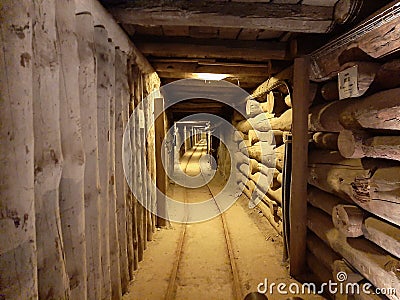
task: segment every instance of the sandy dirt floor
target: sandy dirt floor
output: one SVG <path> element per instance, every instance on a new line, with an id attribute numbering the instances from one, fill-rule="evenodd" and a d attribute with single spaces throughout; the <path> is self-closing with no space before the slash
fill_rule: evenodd
<path id="1" fill-rule="evenodd" d="M 207 221 L 194 224 L 183 225 L 178 223 L 173 223 L 168 227 L 157 231 L 144 254 L 144 260 L 140 263 L 130 287 L 130 292 L 124 296 L 123 300 L 144 299 L 165 299 L 167 289 L 179 249 L 178 248 L 182 230 L 186 229 L 173 294 L 173 299 L 234 299 L 233 278 L 221 218 L 219 216 Z M 246 198 L 241 196 L 225 214 L 225 218 L 232 243 L 234 258 L 238 271 L 243 295 L 256 291 L 259 284 L 267 279 L 269 283 L 296 283 L 288 274 L 287 266 L 282 263 L 282 241 L 268 221 L 255 209 L 249 209 Z M 211 197 L 210 189 L 214 195 L 220 190 L 225 182 L 216 175 L 209 185 L 194 189 L 188 189 L 174 184 L 170 185 L 168 193 L 173 198 L 184 202 L 203 201 Z M 197 163 L 200 156 L 198 152 L 186 153 L 180 165 L 187 165 L 186 172 L 193 177 L 200 171 Z M 287 299 L 290 295 L 280 295 L 275 288 L 272 294 L 267 292 L 268 299 Z M 325 299 L 314 295 L 302 295 L 302 299 Z"/>

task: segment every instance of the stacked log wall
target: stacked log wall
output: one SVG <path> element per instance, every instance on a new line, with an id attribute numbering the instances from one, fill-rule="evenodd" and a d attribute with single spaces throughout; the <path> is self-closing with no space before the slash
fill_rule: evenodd
<path id="1" fill-rule="evenodd" d="M 124 170 L 124 153 L 129 150 L 127 142 L 123 143 L 124 131 L 134 107 L 161 85 L 158 76 L 125 34 L 97 1 L 58 1 L 6 1 L 1 6 L 2 57 L 1 64 L 1 156 L 0 160 L 2 177 L 1 200 L 1 229 L 5 243 L 0 249 L 0 295 L 6 299 L 66 298 L 83 299 L 121 299 L 134 275 L 146 247 L 156 229 L 156 218 L 135 199 L 125 176 L 126 172 L 133 173 L 139 165 L 135 153 L 127 170 Z M 140 164 L 149 171 L 150 177 L 141 176 L 143 205 L 155 207 L 155 193 L 151 180 L 155 181 L 154 141 L 154 128 L 147 137 L 134 119 L 128 137 L 135 137 L 137 144 L 147 148 L 142 150 L 147 156 Z M 144 108 L 145 128 L 151 128 L 154 108 L 152 98 Z M 135 173 L 134 189 L 140 184 Z"/>
<path id="2" fill-rule="evenodd" d="M 384 61 L 352 61 L 348 58 L 347 62 L 342 64 L 340 70 L 345 70 L 349 67 L 357 66 L 358 72 L 356 79 L 358 91 L 357 95 L 339 100 L 338 77 L 318 83 L 320 94 L 318 103 L 314 103 L 310 109 L 309 120 L 309 132 L 312 139 L 309 146 L 308 203 L 307 223 L 308 227 L 307 242 L 308 254 L 322 251 L 317 249 L 322 244 L 330 257 L 335 257 L 334 263 L 325 264 L 325 257 L 313 257 L 307 260 L 309 267 L 313 271 L 312 259 L 328 267 L 333 279 L 337 280 L 338 272 L 346 272 L 348 280 L 344 282 L 367 283 L 372 284 L 371 292 L 376 288 L 387 292 L 386 297 L 390 299 L 399 299 L 400 275 L 400 255 L 400 179 L 399 175 L 400 167 L 399 149 L 400 133 L 400 101 L 399 58 L 391 58 Z M 365 295 L 356 295 L 356 299 L 371 299 Z M 342 299 L 351 299 L 352 295 L 341 295 Z M 393 293 L 396 288 L 397 294 Z"/>
<path id="3" fill-rule="evenodd" d="M 238 183 L 249 202 L 249 206 L 259 210 L 278 233 L 283 235 L 283 220 L 282 203 L 283 193 L 282 184 L 285 146 L 284 141 L 285 137 L 290 134 L 292 125 L 291 90 L 291 83 L 294 70 L 290 67 L 263 83 L 245 101 L 246 113 L 242 116 L 237 111 L 234 115 L 232 123 L 236 130 L 233 134 L 233 140 L 237 145 L 237 152 L 234 159 Z"/>

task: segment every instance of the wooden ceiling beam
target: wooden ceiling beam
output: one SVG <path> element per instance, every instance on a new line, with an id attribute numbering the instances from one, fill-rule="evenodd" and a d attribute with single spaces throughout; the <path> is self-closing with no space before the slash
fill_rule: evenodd
<path id="1" fill-rule="evenodd" d="M 147 56 L 170 58 L 209 58 L 245 61 L 267 62 L 272 59 L 279 60 L 289 60 L 290 56 L 288 51 L 287 43 L 273 42 L 250 41 L 199 39 L 167 39 L 159 38 L 150 40 L 134 39 L 134 42 L 143 54 Z"/>
<path id="2" fill-rule="evenodd" d="M 226 87 L 211 87 L 207 89 L 199 90 L 195 90 L 199 88 L 195 86 L 189 87 L 180 87 L 178 92 L 175 94 L 167 96 L 165 97 L 175 97 L 179 96 L 189 98 L 189 97 L 196 98 L 203 96 L 205 94 L 211 97 L 217 97 L 215 98 L 221 97 L 228 98 L 228 96 L 232 96 L 233 98 L 237 96 L 234 92 L 232 95 L 232 88 Z M 255 88 L 263 82 L 255 82 L 251 78 L 249 82 L 240 80 L 238 87 L 245 89 L 251 89 Z M 182 79 L 183 78 L 161 78 L 163 84 L 168 84 Z M 237 80 L 224 80 L 226 81 L 237 85 Z"/>
<path id="3" fill-rule="evenodd" d="M 268 75 L 259 76 L 245 75 L 236 75 L 238 74 L 225 78 L 226 81 L 236 84 L 239 82 L 239 84 L 242 83 L 250 84 L 251 83 L 256 84 L 260 84 L 266 80 L 268 79 Z M 172 72 L 174 73 L 166 72 L 158 72 L 159 77 L 162 78 L 175 78 L 186 79 L 193 78 L 190 73 L 186 73 Z"/>
<path id="4" fill-rule="evenodd" d="M 167 73 L 170 75 L 186 73 L 206 73 L 227 74 L 231 74 L 241 76 L 245 75 L 250 76 L 267 76 L 271 73 L 271 69 L 267 64 L 263 67 L 230 66 L 208 65 L 200 65 L 196 63 L 151 63 L 157 72 L 163 73 Z"/>
<path id="5" fill-rule="evenodd" d="M 175 1 L 147 0 L 148 1 L 130 2 L 120 6 L 112 6 L 108 8 L 111 13 L 120 23 L 135 24 L 144 26 L 157 25 L 180 26 L 203 26 L 223 28 L 243 28 L 298 32 L 317 33 L 324 33 L 329 32 L 332 26 L 334 9 L 333 7 L 320 6 L 305 6 L 292 4 L 231 2 L 215 2 L 211 5 L 206 1 L 191 1 L 179 0 Z"/>

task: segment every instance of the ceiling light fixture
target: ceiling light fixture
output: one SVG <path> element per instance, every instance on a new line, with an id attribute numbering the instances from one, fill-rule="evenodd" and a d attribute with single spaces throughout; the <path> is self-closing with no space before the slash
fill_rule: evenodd
<path id="1" fill-rule="evenodd" d="M 230 76 L 229 74 L 224 74 L 206 73 L 192 73 L 192 78 L 204 80 L 221 80 L 226 78 Z"/>

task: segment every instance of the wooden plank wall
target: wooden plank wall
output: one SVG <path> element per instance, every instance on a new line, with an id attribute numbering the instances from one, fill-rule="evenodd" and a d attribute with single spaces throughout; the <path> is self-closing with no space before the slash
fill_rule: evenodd
<path id="1" fill-rule="evenodd" d="M 53 1 L 6 1 L 1 7 L 1 35 L 2 39 L 1 62 L 1 179 L 1 214 L 0 227 L 5 244 L 0 247 L 0 298 L 11 299 L 68 299 L 121 299 L 128 286 L 156 227 L 156 218 L 133 197 L 124 174 L 122 152 L 124 131 L 133 108 L 141 102 L 146 95 L 159 88 L 160 82 L 156 73 L 121 32 L 116 32 L 112 19 L 103 24 L 99 23 L 104 12 L 94 11 L 97 7 L 89 5 L 90 10 L 78 11 L 74 1 L 57 0 Z M 130 135 L 147 155 L 145 160 L 136 160 L 130 173 L 149 166 L 151 177 L 155 180 L 154 145 L 154 130 L 146 139 L 144 129 L 138 128 L 138 120 L 133 120 Z M 155 205 L 154 191 L 151 187 L 151 181 L 143 175 L 132 183 L 135 188 L 141 187 L 141 197 L 146 205 Z M 153 110 L 151 102 L 144 109 L 145 127 L 153 122 Z"/>

